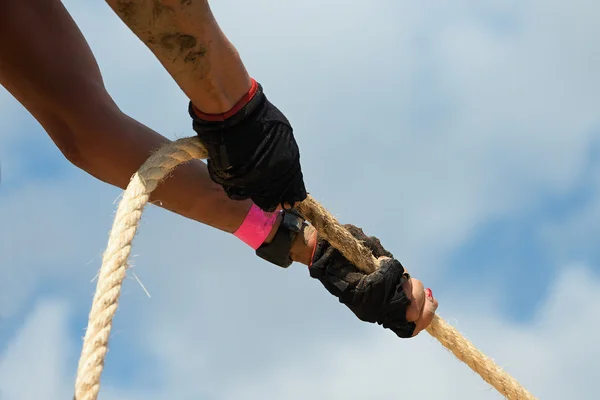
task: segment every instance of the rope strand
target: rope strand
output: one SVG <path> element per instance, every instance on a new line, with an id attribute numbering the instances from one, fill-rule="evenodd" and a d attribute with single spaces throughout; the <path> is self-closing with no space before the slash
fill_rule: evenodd
<path id="1" fill-rule="evenodd" d="M 207 151 L 196 137 L 181 139 L 163 146 L 146 161 L 132 178 L 119 204 L 106 249 L 103 255 L 102 264 L 91 309 L 76 376 L 74 400 L 96 400 L 99 392 L 101 375 L 103 370 L 113 318 L 116 311 L 133 239 L 137 231 L 144 207 L 147 203 L 151 193 L 158 185 L 177 166 L 190 160 L 207 158 Z M 512 400 L 531 400 L 536 399 L 513 378 L 445 321 L 436 315 L 433 321 L 427 329 L 430 334 L 506 398 Z M 377 267 L 377 261 L 368 248 L 360 243 L 321 205 L 313 197 L 309 197 L 297 206 L 305 218 L 336 248 L 350 261 L 359 268 L 367 273 L 375 271 Z"/>

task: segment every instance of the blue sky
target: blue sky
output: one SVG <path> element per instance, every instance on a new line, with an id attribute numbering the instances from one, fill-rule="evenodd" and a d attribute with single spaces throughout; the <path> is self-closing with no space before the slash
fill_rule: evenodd
<path id="1" fill-rule="evenodd" d="M 296 127 L 308 189 L 343 222 L 353 223 L 376 235 L 440 299 L 439 313 L 542 399 L 593 398 L 600 348 L 594 340 L 600 333 L 600 250 L 600 89 L 599 6 L 591 1 L 472 1 L 413 3 L 380 0 L 353 5 L 341 1 L 289 3 L 266 0 L 244 4 L 227 0 L 214 5 L 215 14 L 252 73 Z M 426 334 L 402 342 L 388 332 L 357 321 L 297 264 L 285 271 L 263 262 L 234 237 L 151 206 L 146 210 L 133 252 L 134 270 L 153 297 L 148 298 L 134 278 L 126 280 L 113 331 L 100 397 L 109 400 L 164 399 L 362 399 L 366 398 L 493 399 L 499 396 Z M 0 91 L 0 400 L 58 399 L 69 398 L 94 287 L 91 281 L 98 270 L 120 191 L 101 183 L 69 164 L 30 115 L 4 91 Z M 109 90 L 123 111 L 171 139 L 192 135 L 184 96 L 155 59 L 105 5 L 71 1 L 65 2 L 95 52 Z"/>

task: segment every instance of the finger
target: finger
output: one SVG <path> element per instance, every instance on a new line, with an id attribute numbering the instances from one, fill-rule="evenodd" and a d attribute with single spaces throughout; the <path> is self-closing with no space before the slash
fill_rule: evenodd
<path id="1" fill-rule="evenodd" d="M 345 224 L 344 227 L 351 233 L 353 237 L 359 241 L 363 242 L 367 242 L 368 241 L 368 237 L 361 228 L 351 224 Z"/>
<path id="2" fill-rule="evenodd" d="M 420 317 L 415 321 L 416 327 L 413 336 L 417 335 L 420 332 L 429 326 L 433 319 L 436 311 L 439 305 L 437 299 L 434 298 L 430 289 L 426 289 L 424 292 L 425 296 L 425 302 Z"/>
<path id="3" fill-rule="evenodd" d="M 387 255 L 377 256 L 378 263 L 380 264 L 386 260 L 393 258 L 392 256 Z M 410 291 L 406 290 L 404 286 L 403 287 L 405 293 L 410 293 L 412 292 L 412 288 Z M 404 267 L 404 272 L 407 276 L 409 274 L 407 269 L 405 268 Z M 411 278 L 406 282 L 410 281 Z"/>
<path id="4" fill-rule="evenodd" d="M 422 282 L 417 279 L 411 278 L 402 284 L 402 288 L 408 297 L 411 301 L 411 303 L 407 309 L 406 313 L 406 317 L 407 321 L 411 322 L 416 321 L 420 318 L 426 298 Z"/>
<path id="5" fill-rule="evenodd" d="M 375 257 L 381 257 L 383 256 L 393 258 L 393 254 L 389 251 L 385 249 L 381 243 L 380 239 L 374 236 L 368 236 L 364 235 L 364 238 L 361 239 L 367 247 L 369 247 Z"/>

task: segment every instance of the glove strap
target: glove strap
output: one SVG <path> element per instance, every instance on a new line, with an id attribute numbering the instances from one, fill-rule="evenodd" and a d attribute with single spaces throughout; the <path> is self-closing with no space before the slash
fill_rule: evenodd
<path id="1" fill-rule="evenodd" d="M 293 262 L 290 256 L 290 251 L 293 243 L 297 235 L 302 229 L 305 222 L 303 218 L 297 210 L 282 210 L 282 221 L 273 239 L 269 244 L 265 243 L 256 250 L 256 255 L 269 262 L 284 268 L 289 267 Z"/>

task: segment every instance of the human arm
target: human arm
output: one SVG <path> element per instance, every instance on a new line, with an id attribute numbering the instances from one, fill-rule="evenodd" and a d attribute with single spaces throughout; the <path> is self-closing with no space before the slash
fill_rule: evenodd
<path id="1" fill-rule="evenodd" d="M 123 189 L 127 186 L 130 178 L 150 155 L 169 140 L 121 112 L 105 89 L 98 66 L 83 36 L 59 0 L 32 0 L 27 2 L 8 0 L 0 3 L 0 82 L 39 122 L 68 160 L 83 170 L 103 181 Z M 236 232 L 245 219 L 252 205 L 252 201 L 233 201 L 228 198 L 221 186 L 211 181 L 205 164 L 196 160 L 180 166 L 152 193 L 151 202 L 181 215 L 231 233 Z M 293 260 L 310 266 L 316 241 L 316 232 L 309 226 L 293 242 L 290 253 Z M 281 223 L 278 218 L 265 241 L 270 242 Z M 422 285 L 420 291 L 415 292 L 417 297 L 423 294 Z"/>
<path id="2" fill-rule="evenodd" d="M 193 120 L 193 127 L 201 141 L 206 145 L 209 154 L 208 169 L 211 179 L 223 187 L 228 197 L 238 200 L 250 199 L 263 210 L 272 211 L 282 205 L 294 204 L 305 199 L 307 195 L 301 170 L 299 150 L 289 120 L 266 98 L 261 85 L 249 76 L 237 50 L 221 30 L 206 0 L 191 1 L 167 0 L 150 2 L 139 0 L 106 0 L 111 7 L 121 19 L 151 51 L 170 74 L 190 100 L 189 112 Z"/>
<path id="3" fill-rule="evenodd" d="M 0 82 L 38 121 L 65 157 L 73 164 L 104 182 L 125 189 L 131 177 L 152 152 L 169 142 L 168 139 L 122 112 L 107 92 L 98 65 L 85 39 L 60 0 L 32 0 L 27 2 L 8 0 L 0 3 Z M 220 186 L 210 179 L 205 162 L 194 160 L 175 169 L 171 176 L 152 193 L 151 202 L 186 217 L 230 233 L 235 231 L 244 219 L 251 205 L 251 201 L 231 201 Z M 34 134 L 30 140 L 40 140 Z"/>

